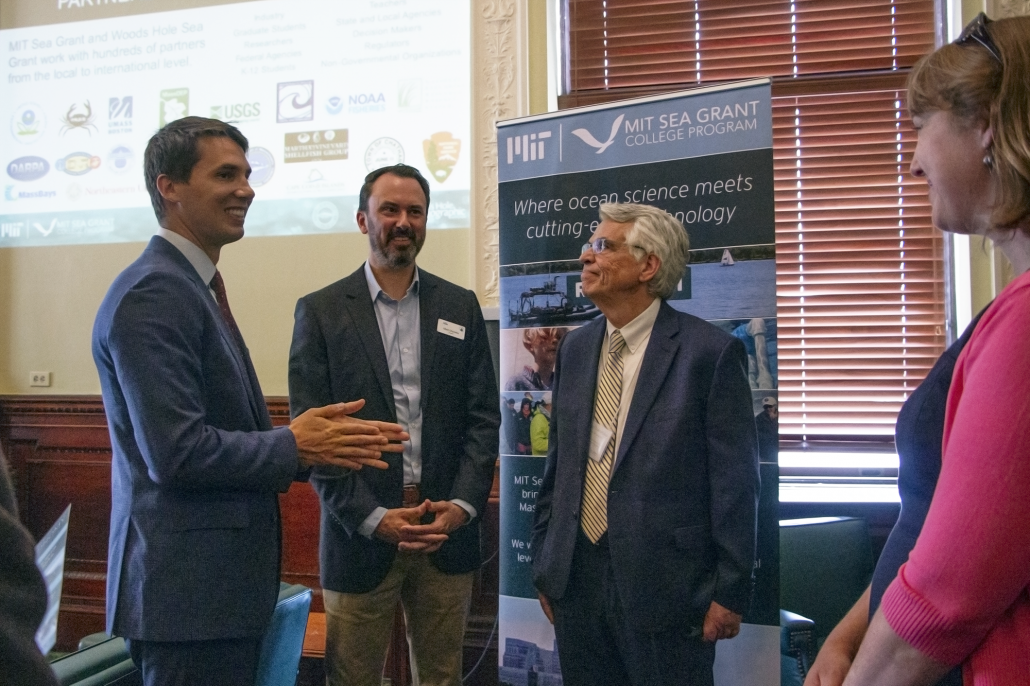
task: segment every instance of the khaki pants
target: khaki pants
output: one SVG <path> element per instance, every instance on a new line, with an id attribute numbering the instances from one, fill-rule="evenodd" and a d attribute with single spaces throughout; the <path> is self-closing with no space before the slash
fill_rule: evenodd
<path id="1" fill-rule="evenodd" d="M 325 665 L 328 686 L 380 686 L 397 602 L 403 605 L 411 661 L 414 686 L 460 686 L 465 627 L 475 572 L 453 575 L 440 572 L 426 554 L 398 552 L 392 567 L 383 582 L 370 593 L 352 594 L 323 590 L 327 630 Z"/>

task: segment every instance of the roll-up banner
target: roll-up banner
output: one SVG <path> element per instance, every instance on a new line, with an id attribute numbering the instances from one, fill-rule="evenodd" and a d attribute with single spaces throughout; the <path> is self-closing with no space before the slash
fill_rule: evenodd
<path id="1" fill-rule="evenodd" d="M 498 122 L 500 247 L 501 390 L 502 398 L 499 621 L 499 683 L 514 686 L 561 686 L 562 678 L 554 632 L 540 608 L 531 577 L 531 525 L 546 458 L 551 379 L 556 344 L 571 329 L 602 315 L 581 291 L 579 254 L 600 221 L 598 210 L 601 203 L 646 203 L 666 210 L 682 222 L 690 237 L 690 262 L 669 304 L 678 310 L 701 317 L 742 340 L 748 352 L 748 372 L 762 455 L 755 596 L 739 637 L 717 643 L 715 683 L 726 686 L 779 684 L 778 544 L 778 471 L 776 463 L 777 328 L 775 286 L 774 203 L 771 100 L 769 80 L 755 80 Z"/>

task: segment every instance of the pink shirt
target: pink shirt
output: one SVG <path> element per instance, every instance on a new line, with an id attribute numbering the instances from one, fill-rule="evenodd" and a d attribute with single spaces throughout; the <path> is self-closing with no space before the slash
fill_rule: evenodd
<path id="1" fill-rule="evenodd" d="M 1010 284 L 985 313 L 957 363 L 948 399 L 944 429 L 942 470 L 922 532 L 912 552 L 883 597 L 882 608 L 889 625 L 905 641 L 928 656 L 948 664 L 964 663 L 964 683 L 982 686 L 1030 684 L 1030 430 L 1030 275 L 1028 271 Z"/>

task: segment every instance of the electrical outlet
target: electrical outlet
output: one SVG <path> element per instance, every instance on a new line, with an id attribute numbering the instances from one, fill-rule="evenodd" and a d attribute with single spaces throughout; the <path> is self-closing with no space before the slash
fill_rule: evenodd
<path id="1" fill-rule="evenodd" d="M 51 387 L 51 371 L 32 371 L 30 374 L 30 386 L 35 387 Z"/>

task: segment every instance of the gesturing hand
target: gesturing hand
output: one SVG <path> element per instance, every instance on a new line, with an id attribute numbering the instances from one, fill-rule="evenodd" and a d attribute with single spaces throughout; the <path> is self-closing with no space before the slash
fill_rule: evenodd
<path id="1" fill-rule="evenodd" d="M 385 470 L 389 465 L 380 458 L 383 452 L 403 452 L 403 446 L 400 442 L 410 438 L 400 425 L 386 422 L 361 420 L 350 416 L 364 406 L 365 400 L 354 401 L 310 409 L 294 419 L 289 426 L 294 435 L 297 444 L 299 461 L 303 467 L 322 465 L 359 469 L 366 465 Z"/>

